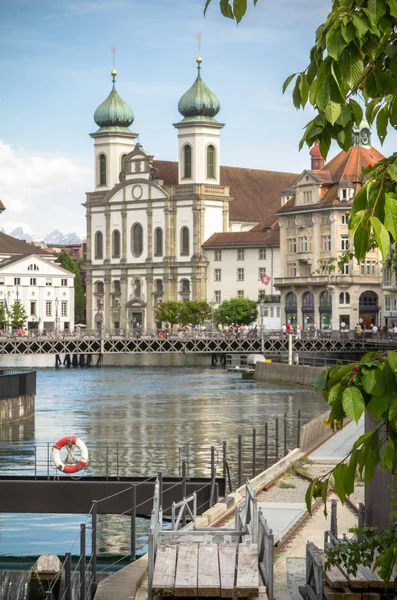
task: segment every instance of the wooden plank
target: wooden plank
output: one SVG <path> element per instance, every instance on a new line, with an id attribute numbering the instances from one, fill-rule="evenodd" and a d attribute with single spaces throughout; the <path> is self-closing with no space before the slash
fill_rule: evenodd
<path id="1" fill-rule="evenodd" d="M 180 544 L 178 549 L 177 564 L 174 589 L 175 591 L 175 596 L 181 596 L 192 597 L 197 595 L 198 554 L 198 544 Z"/>
<path id="2" fill-rule="evenodd" d="M 227 545 L 220 544 L 218 548 L 220 577 L 221 597 L 224 598 L 233 598 L 234 594 L 236 573 L 237 543 L 231 543 Z"/>
<path id="3" fill-rule="evenodd" d="M 177 547 L 164 544 L 159 544 L 156 557 L 152 586 L 153 596 L 174 596 L 174 588 L 176 568 L 177 551 Z"/>
<path id="4" fill-rule="evenodd" d="M 198 571 L 197 594 L 199 596 L 220 596 L 220 578 L 218 552 L 218 544 L 205 542 L 198 545 Z"/>
<path id="5" fill-rule="evenodd" d="M 380 600 L 380 594 L 372 592 L 363 592 L 362 596 L 362 600 Z"/>
<path id="6" fill-rule="evenodd" d="M 246 544 L 238 544 L 238 559 L 236 588 L 237 596 L 240 597 L 253 597 L 258 596 L 259 590 L 258 548 L 257 550 L 257 544 L 244 545 Z"/>
<path id="7" fill-rule="evenodd" d="M 339 568 L 342 573 L 348 580 L 350 587 L 355 588 L 362 588 L 367 589 L 369 586 L 369 582 L 367 578 L 363 572 L 358 569 L 355 574 L 349 574 L 341 564 L 338 568 Z"/>
<path id="8" fill-rule="evenodd" d="M 351 591 L 348 587 L 336 589 L 337 588 L 331 588 L 324 584 L 324 595 L 327 600 L 362 600 L 361 593 L 355 593 Z"/>
<path id="9" fill-rule="evenodd" d="M 368 567 L 362 566 L 364 565 L 359 565 L 359 569 L 367 578 L 369 582 L 369 588 L 381 589 L 390 588 L 394 589 L 395 585 L 394 581 L 385 582 L 374 572 Z"/>
<path id="10" fill-rule="evenodd" d="M 348 585 L 348 581 L 346 577 L 342 572 L 337 566 L 331 566 L 325 573 L 325 580 L 330 588 L 342 588 Z"/>

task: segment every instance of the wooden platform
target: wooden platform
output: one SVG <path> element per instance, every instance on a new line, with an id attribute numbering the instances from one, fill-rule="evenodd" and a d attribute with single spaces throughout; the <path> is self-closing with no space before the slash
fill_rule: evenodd
<path id="1" fill-rule="evenodd" d="M 158 545 L 152 586 L 153 596 L 195 597 L 248 598 L 263 597 L 263 589 L 259 587 L 258 553 L 257 544 L 249 544 L 202 542 L 204 543 L 181 543 L 173 545 L 162 544 Z"/>

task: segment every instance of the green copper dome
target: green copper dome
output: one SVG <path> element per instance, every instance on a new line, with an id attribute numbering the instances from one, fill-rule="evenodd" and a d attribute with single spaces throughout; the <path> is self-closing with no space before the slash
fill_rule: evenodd
<path id="1" fill-rule="evenodd" d="M 132 123 L 134 119 L 134 115 L 131 109 L 121 98 L 118 94 L 115 88 L 115 82 L 117 71 L 113 70 L 111 74 L 112 74 L 113 87 L 109 95 L 106 99 L 96 110 L 94 114 L 94 120 L 99 127 L 99 131 L 105 131 L 130 132 L 128 128 Z"/>
<path id="2" fill-rule="evenodd" d="M 178 110 L 185 118 L 185 120 L 214 120 L 214 118 L 220 110 L 220 102 L 216 95 L 212 93 L 210 89 L 206 85 L 201 78 L 200 72 L 202 59 L 198 56 L 197 61 L 198 75 L 194 83 L 191 87 L 180 99 L 178 105 Z"/>

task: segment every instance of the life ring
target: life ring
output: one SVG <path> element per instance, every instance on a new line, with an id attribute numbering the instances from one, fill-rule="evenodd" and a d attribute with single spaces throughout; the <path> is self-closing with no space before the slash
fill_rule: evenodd
<path id="1" fill-rule="evenodd" d="M 53 461 L 57 469 L 68 474 L 76 473 L 82 470 L 87 466 L 88 460 L 88 450 L 84 442 L 79 438 L 75 436 L 67 436 L 61 439 L 52 447 L 52 455 Z M 61 459 L 60 450 L 67 445 L 68 455 L 66 465 Z M 74 458 L 73 451 L 73 446 L 77 446 L 80 451 L 80 460 L 72 462 Z"/>
<path id="2" fill-rule="evenodd" d="M 159 331 L 158 333 L 158 337 L 162 339 L 164 338 L 164 331 Z"/>

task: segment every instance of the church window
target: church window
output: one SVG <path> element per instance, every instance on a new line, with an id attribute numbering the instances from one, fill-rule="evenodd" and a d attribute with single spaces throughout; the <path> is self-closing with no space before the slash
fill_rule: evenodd
<path id="1" fill-rule="evenodd" d="M 98 231 L 95 235 L 95 259 L 102 259 L 103 257 L 103 236 L 102 232 Z"/>
<path id="2" fill-rule="evenodd" d="M 190 237 L 189 233 L 189 229 L 186 227 L 182 227 L 181 230 L 181 249 L 180 254 L 183 256 L 189 256 L 189 250 L 190 242 L 189 237 Z"/>
<path id="3" fill-rule="evenodd" d="M 163 230 L 160 228 L 156 228 L 154 234 L 155 241 L 154 248 L 154 255 L 159 257 L 163 256 Z"/>
<path id="4" fill-rule="evenodd" d="M 135 257 L 141 256 L 143 249 L 143 229 L 141 224 L 135 223 L 132 227 L 132 252 Z"/>
<path id="5" fill-rule="evenodd" d="M 183 178 L 191 178 L 192 176 L 192 150 L 191 146 L 187 144 L 187 145 L 184 146 L 183 151 Z"/>
<path id="6" fill-rule="evenodd" d="M 112 235 L 113 255 L 112 253 L 113 258 L 120 258 L 120 234 L 119 230 L 114 230 Z"/>
<path id="7" fill-rule="evenodd" d="M 210 179 L 214 179 L 216 178 L 215 173 L 215 167 L 216 153 L 215 148 L 212 144 L 207 147 L 207 178 Z"/>
<path id="8" fill-rule="evenodd" d="M 97 281 L 95 284 L 95 293 L 98 294 L 103 294 L 104 292 L 104 283 L 101 281 Z"/>
<path id="9" fill-rule="evenodd" d="M 134 294 L 135 298 L 140 298 L 141 296 L 141 283 L 139 279 L 136 279 L 134 282 Z"/>
<path id="10" fill-rule="evenodd" d="M 126 165 L 126 154 L 123 154 L 121 157 L 121 166 L 120 164 L 121 169 L 119 170 L 124 171 L 125 171 Z"/>
<path id="11" fill-rule="evenodd" d="M 107 185 L 107 172 L 106 174 L 107 168 L 107 162 L 106 157 L 104 154 L 100 154 L 99 157 L 99 184 L 100 186 L 105 185 Z"/>

